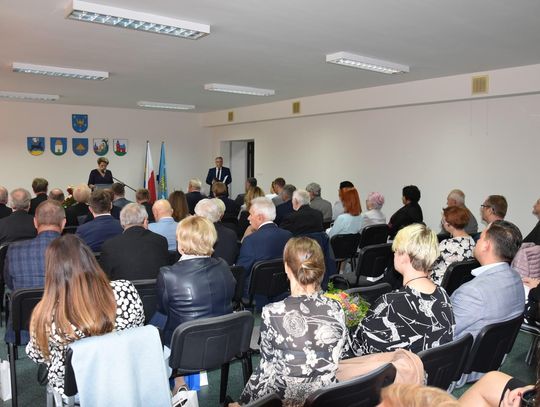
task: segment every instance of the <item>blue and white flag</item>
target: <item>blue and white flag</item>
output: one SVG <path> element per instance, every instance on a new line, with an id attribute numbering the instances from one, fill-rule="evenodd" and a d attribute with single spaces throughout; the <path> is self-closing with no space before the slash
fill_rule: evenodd
<path id="1" fill-rule="evenodd" d="M 159 167 L 157 178 L 158 184 L 158 199 L 167 199 L 168 195 L 167 183 L 166 168 L 165 149 L 164 142 L 162 142 L 161 147 L 161 151 Z"/>

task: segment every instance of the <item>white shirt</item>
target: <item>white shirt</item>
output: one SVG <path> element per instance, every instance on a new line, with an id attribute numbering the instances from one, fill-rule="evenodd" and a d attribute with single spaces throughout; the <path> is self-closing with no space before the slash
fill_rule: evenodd
<path id="1" fill-rule="evenodd" d="M 504 264 L 506 263 L 504 262 L 496 262 L 498 263 L 494 263 L 486 265 L 476 268 L 471 271 L 471 274 L 477 277 L 483 273 L 494 267 Z"/>

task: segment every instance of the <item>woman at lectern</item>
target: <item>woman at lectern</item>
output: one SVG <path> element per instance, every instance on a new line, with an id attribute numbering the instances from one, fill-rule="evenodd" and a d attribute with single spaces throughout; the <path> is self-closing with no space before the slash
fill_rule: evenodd
<path id="1" fill-rule="evenodd" d="M 106 184 L 110 185 L 114 182 L 113 179 L 112 172 L 106 169 L 109 163 L 108 159 L 104 157 L 99 157 L 97 161 L 98 167 L 97 169 L 93 169 L 89 174 L 88 185 L 91 189 L 94 189 L 96 185 L 102 184 Z"/>

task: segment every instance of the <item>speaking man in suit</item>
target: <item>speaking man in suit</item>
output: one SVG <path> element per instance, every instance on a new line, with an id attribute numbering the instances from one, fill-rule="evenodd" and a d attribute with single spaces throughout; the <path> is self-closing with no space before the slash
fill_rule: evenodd
<path id="1" fill-rule="evenodd" d="M 148 225 L 148 217 L 146 209 L 141 204 L 131 203 L 123 208 L 120 214 L 120 223 L 124 229 L 123 233 L 105 241 L 102 246 L 100 259 L 100 263 L 103 269 L 109 276 L 111 280 L 125 279 L 130 280 L 156 279 L 159 272 L 159 268 L 168 264 L 168 244 L 166 238 L 147 229 Z"/>
<path id="2" fill-rule="evenodd" d="M 214 182 L 222 182 L 228 187 L 232 180 L 231 172 L 229 168 L 223 166 L 223 157 L 215 157 L 215 167 L 209 169 L 206 179 L 206 183 L 211 187 Z"/>

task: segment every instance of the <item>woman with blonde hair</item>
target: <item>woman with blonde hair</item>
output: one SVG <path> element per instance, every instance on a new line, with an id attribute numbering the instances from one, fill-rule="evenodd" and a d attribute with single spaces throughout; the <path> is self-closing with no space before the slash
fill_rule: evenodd
<path id="1" fill-rule="evenodd" d="M 335 376 L 339 359 L 346 337 L 346 330 L 343 310 L 337 301 L 324 296 L 320 286 L 325 270 L 324 256 L 320 247 L 315 240 L 305 237 L 297 237 L 289 240 L 284 249 L 284 260 L 285 270 L 290 283 L 291 295 L 284 300 L 266 305 L 262 310 L 261 335 L 261 358 L 259 366 L 249 380 L 240 398 L 240 404 L 247 404 L 269 393 L 277 393 L 287 406 L 302 406 L 307 396 L 314 391 L 337 381 Z"/>
<path id="2" fill-rule="evenodd" d="M 61 395 L 64 391 L 64 367 L 66 347 L 71 343 L 84 337 L 102 335 L 117 330 L 121 330 L 144 325 L 143 305 L 136 289 L 131 282 L 124 280 L 109 281 L 89 248 L 76 235 L 68 234 L 51 242 L 45 253 L 45 285 L 43 297 L 33 311 L 30 326 L 30 341 L 25 349 L 29 358 L 38 363 L 45 363 L 48 368 L 48 381 Z"/>
<path id="3" fill-rule="evenodd" d="M 422 224 L 413 224 L 400 230 L 393 242 L 392 248 L 394 252 L 394 267 L 403 277 L 403 288 L 383 295 L 371 305 L 369 311 L 358 327 L 352 338 L 352 350 L 358 356 L 366 354 L 389 351 L 402 348 L 415 353 L 452 341 L 455 327 L 455 322 L 450 299 L 444 289 L 434 284 L 429 277 L 429 270 L 438 255 L 437 238 L 434 232 Z"/>
<path id="4" fill-rule="evenodd" d="M 460 407 L 462 404 L 446 392 L 438 388 L 418 385 L 414 384 L 400 384 L 394 383 L 382 389 L 380 404 L 376 407 L 428 407 L 432 406 L 443 407 Z"/>
<path id="5" fill-rule="evenodd" d="M 263 191 L 260 187 L 256 186 L 248 189 L 244 197 L 245 210 L 243 208 L 239 214 L 238 221 L 238 238 L 242 240 L 246 231 L 250 227 L 250 223 L 248 219 L 249 215 L 249 211 L 251 207 L 251 201 L 256 198 L 265 196 Z M 252 233 L 254 231 L 249 231 L 248 235 Z"/>

